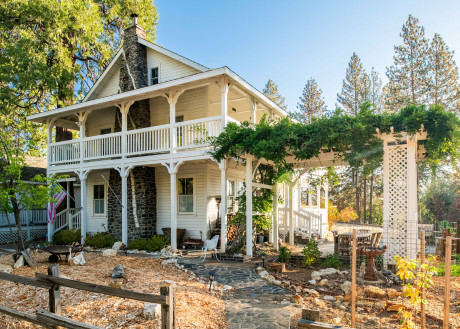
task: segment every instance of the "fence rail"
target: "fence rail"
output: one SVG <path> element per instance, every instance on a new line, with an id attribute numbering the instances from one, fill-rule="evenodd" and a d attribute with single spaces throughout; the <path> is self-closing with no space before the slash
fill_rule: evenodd
<path id="1" fill-rule="evenodd" d="M 35 314 L 26 313 L 4 307 L 0 307 L 0 313 L 6 314 L 26 321 L 41 325 L 47 328 L 58 326 L 69 328 L 84 328 L 97 329 L 98 327 L 75 321 L 66 317 L 60 316 L 61 305 L 60 286 L 91 292 L 128 299 L 160 304 L 161 306 L 161 329 L 176 329 L 176 285 L 165 285 L 160 288 L 160 295 L 149 294 L 139 292 L 78 281 L 59 277 L 59 265 L 55 264 L 48 267 L 48 275 L 36 273 L 35 278 L 26 277 L 0 272 L 0 280 L 3 280 L 49 290 L 49 312 L 41 309 L 37 309 Z"/>
<path id="2" fill-rule="evenodd" d="M 41 208 L 42 209 L 21 210 L 20 215 L 20 220 L 22 225 L 35 224 L 33 225 L 46 224 L 47 222 L 47 209 Z M 16 222 L 13 213 L 8 213 L 8 215 L 4 213 L 0 213 L 0 226 L 7 226 L 8 224 L 7 215 L 11 225 L 14 226 Z"/>

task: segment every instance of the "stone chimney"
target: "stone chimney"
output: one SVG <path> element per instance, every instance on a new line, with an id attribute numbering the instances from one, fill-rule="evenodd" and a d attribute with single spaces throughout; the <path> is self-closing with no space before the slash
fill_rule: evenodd
<path id="1" fill-rule="evenodd" d="M 146 32 L 141 26 L 137 24 L 137 14 L 132 14 L 133 22 L 134 24 L 124 30 L 123 43 L 123 48 L 124 56 L 122 56 L 122 63 L 120 73 L 120 81 L 119 85 L 122 92 L 124 92 L 148 86 L 147 59 L 147 50 L 145 46 L 138 43 L 138 38 L 146 39 Z"/>
<path id="2" fill-rule="evenodd" d="M 152 237 L 156 232 L 156 198 L 155 167 L 136 167 L 132 170 L 128 179 L 128 239 Z M 137 14 L 132 14 L 133 24 L 124 30 L 119 83 L 120 91 L 124 92 L 148 86 L 147 48 L 138 42 L 139 38 L 145 39 L 147 33 L 137 22 Z M 109 193 L 108 200 L 108 230 L 113 236 L 121 237 L 121 222 L 122 208 L 120 202 L 121 198 L 121 176 L 116 170 L 110 169 L 109 183 L 114 193 Z M 128 130 L 145 128 L 150 127 L 150 103 L 148 98 L 134 103 L 130 108 L 128 115 Z M 117 109 L 116 114 L 114 132 L 121 132 L 121 113 Z"/>

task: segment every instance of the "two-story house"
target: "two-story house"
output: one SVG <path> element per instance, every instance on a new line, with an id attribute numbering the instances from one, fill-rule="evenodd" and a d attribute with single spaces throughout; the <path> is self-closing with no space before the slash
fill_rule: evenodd
<path id="1" fill-rule="evenodd" d="M 246 81 L 226 67 L 211 69 L 146 40 L 144 31 L 133 14 L 133 25 L 125 30 L 122 47 L 81 103 L 32 115 L 28 119 L 48 126 L 48 175 L 67 175 L 75 181 L 75 190 L 82 210 L 60 219 L 48 227 L 50 239 L 53 232 L 65 226 L 81 227 L 83 239 L 89 233 L 107 230 L 113 235 L 121 237 L 125 245 L 130 239 L 162 234 L 162 228 L 171 228 L 171 246 L 177 248 L 176 228 L 186 229 L 186 236 L 205 239 L 218 217 L 222 218 L 222 238 L 226 238 L 227 197 L 217 206 L 221 196 L 234 196 L 246 175 L 244 166 L 230 159 L 220 163 L 214 162 L 208 153 L 207 137 L 218 135 L 229 122 L 257 122 L 264 114 L 276 118 L 287 116 L 285 112 Z M 55 126 L 78 132 L 78 139 L 72 139 L 72 133 L 52 134 Z"/>

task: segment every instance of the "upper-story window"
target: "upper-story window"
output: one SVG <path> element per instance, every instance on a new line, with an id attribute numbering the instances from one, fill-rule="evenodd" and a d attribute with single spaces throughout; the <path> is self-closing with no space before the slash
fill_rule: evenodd
<path id="1" fill-rule="evenodd" d="M 159 82 L 159 67 L 153 67 L 155 68 L 151 68 L 151 72 L 150 83 L 152 85 L 158 84 Z"/>

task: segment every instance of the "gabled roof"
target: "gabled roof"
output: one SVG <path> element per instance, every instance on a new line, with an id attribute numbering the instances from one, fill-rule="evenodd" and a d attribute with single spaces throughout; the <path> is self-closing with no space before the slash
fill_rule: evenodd
<path id="1" fill-rule="evenodd" d="M 138 43 L 139 43 L 151 49 L 171 58 L 178 61 L 199 71 L 204 72 L 210 70 L 209 68 L 176 53 L 142 38 L 138 37 Z M 121 48 L 116 54 L 108 66 L 97 80 L 82 101 L 84 102 L 88 101 L 92 94 L 96 91 L 98 87 L 105 78 L 113 70 L 119 68 L 119 64 L 118 62 L 123 52 L 123 48 Z"/>

